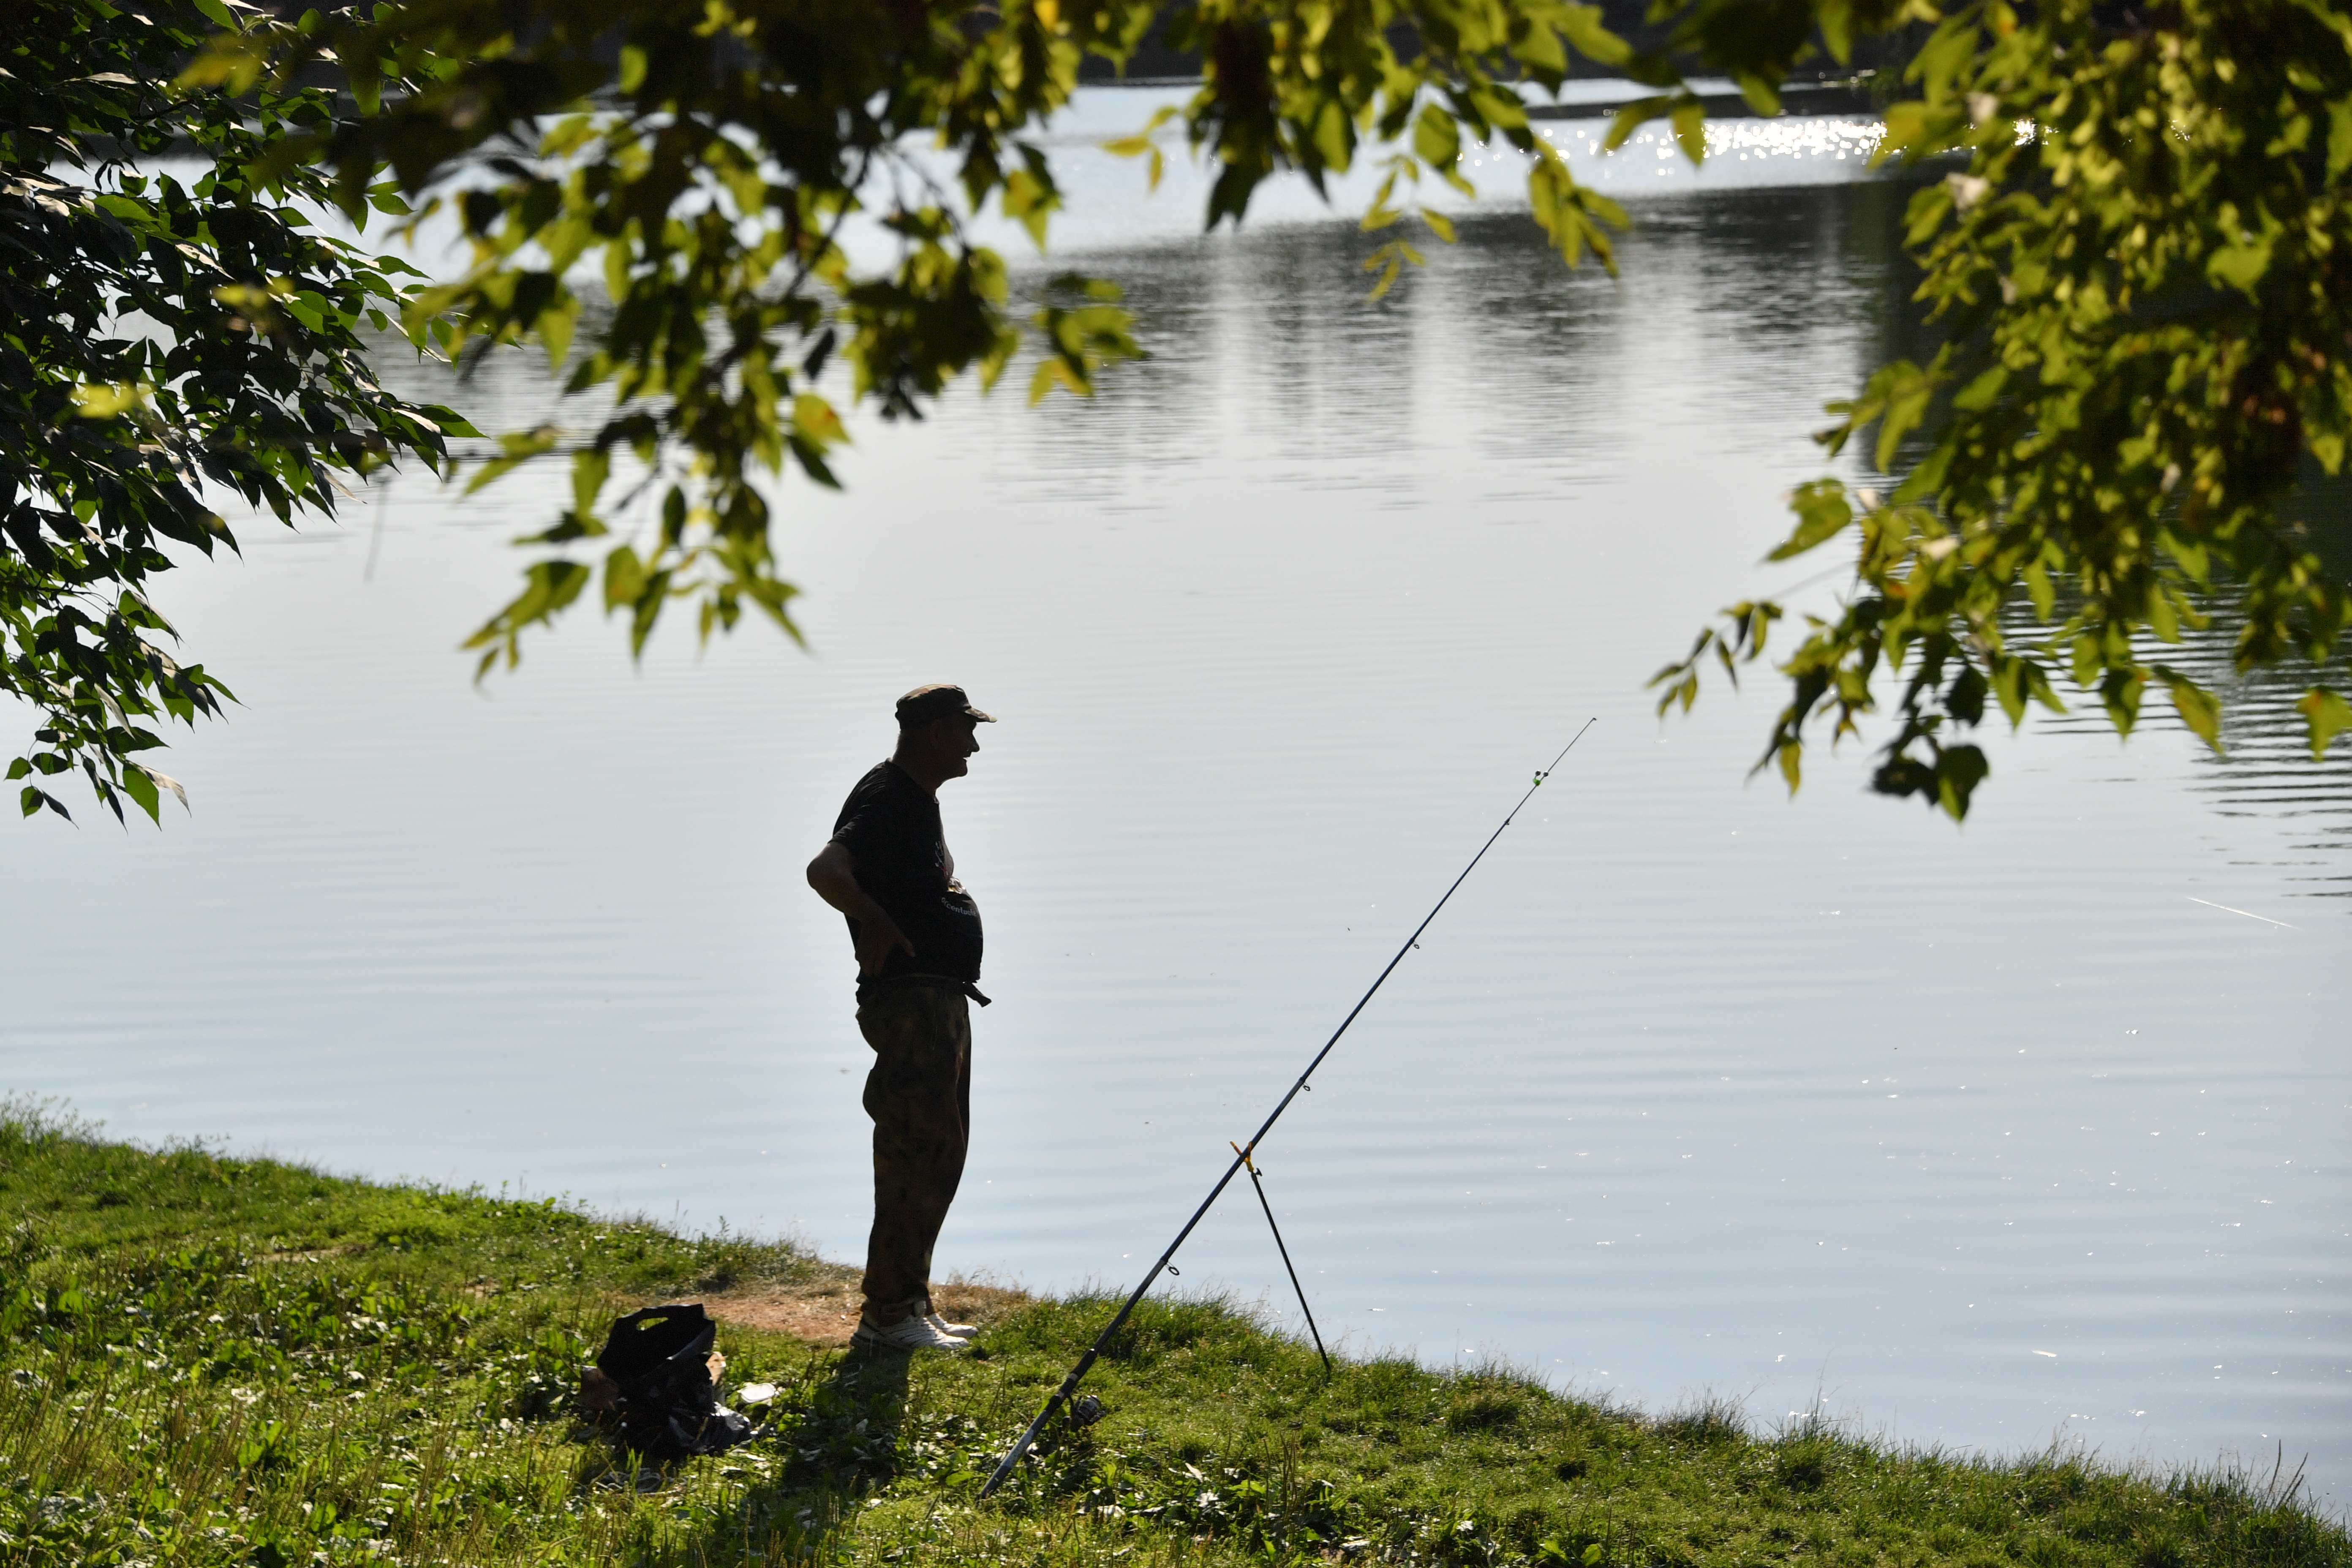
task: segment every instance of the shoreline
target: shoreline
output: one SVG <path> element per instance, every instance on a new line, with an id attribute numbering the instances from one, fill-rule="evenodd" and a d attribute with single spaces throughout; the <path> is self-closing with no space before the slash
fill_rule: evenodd
<path id="1" fill-rule="evenodd" d="M 1314 1353 L 1226 1300 L 1152 1299 L 1085 1385 L 1102 1404 L 1097 1423 L 1062 1429 L 994 1500 L 976 1501 L 979 1481 L 1097 1328 L 1108 1303 L 1094 1296 L 1043 1298 L 977 1282 L 941 1287 L 942 1306 L 981 1323 L 983 1356 L 866 1357 L 843 1352 L 857 1272 L 786 1244 L 678 1234 L 561 1204 L 334 1177 L 276 1161 L 113 1143 L 16 1102 L 0 1111 L 0 1557 L 22 1563 L 1559 1563 L 1612 1568 L 1786 1561 L 2352 1568 L 2352 1539 L 2284 1466 L 2153 1470 L 2059 1447 L 2000 1458 L 1893 1445 L 1815 1416 L 1759 1432 L 1727 1400 L 1662 1414 L 1555 1391 L 1503 1369 L 1433 1370 L 1398 1357 L 1341 1357 L 1328 1381 Z M 719 1321 L 729 1387 L 775 1385 L 751 1413 L 771 1433 L 724 1455 L 648 1468 L 618 1456 L 576 1415 L 579 1373 L 614 1315 L 656 1300 L 701 1300 Z"/>

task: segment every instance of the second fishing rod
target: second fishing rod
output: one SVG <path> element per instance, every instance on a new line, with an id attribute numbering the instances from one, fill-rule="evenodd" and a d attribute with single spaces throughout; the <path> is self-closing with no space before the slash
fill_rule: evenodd
<path id="1" fill-rule="evenodd" d="M 1413 931 L 1271 1111 L 1246 1145 L 1235 1145 L 1235 1157 L 1110 1321 L 997 1466 L 979 1494 L 983 1500 L 994 1492 L 1013 1472 L 1057 1409 L 1064 1405 L 1160 1275 L 1170 1268 L 1175 1255 L 1237 1174 L 1249 1167 L 1255 1152 L 1350 1026 L 1513 820 L 1597 719 L 1588 719 L 1557 754 L 1549 766 L 1537 771 L 1530 785 Z"/>

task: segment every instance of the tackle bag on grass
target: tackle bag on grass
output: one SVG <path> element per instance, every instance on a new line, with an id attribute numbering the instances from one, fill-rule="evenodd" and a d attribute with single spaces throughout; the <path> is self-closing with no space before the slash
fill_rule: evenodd
<path id="1" fill-rule="evenodd" d="M 716 1329 L 698 1302 L 649 1307 L 616 1320 L 594 1364 L 583 1373 L 583 1405 L 597 1422 L 614 1433 L 620 1447 L 649 1458 L 664 1459 L 719 1453 L 757 1435 L 753 1423 L 718 1402 L 718 1378 L 725 1362 L 711 1352 Z"/>

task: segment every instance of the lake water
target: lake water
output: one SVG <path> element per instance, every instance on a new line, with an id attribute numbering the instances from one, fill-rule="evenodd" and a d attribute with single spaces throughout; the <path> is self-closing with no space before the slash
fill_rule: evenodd
<path id="1" fill-rule="evenodd" d="M 245 527 L 246 557 L 174 574 L 163 603 L 244 704 L 164 758 L 195 804 L 163 828 L 37 820 L 0 834 L 0 1079 L 145 1140 L 198 1137 L 353 1172 L 551 1194 L 689 1226 L 795 1232 L 835 1258 L 861 1255 L 868 1191 L 846 939 L 800 875 L 852 781 L 890 746 L 890 700 L 920 681 L 958 679 L 1003 721 L 942 803 L 960 868 L 989 919 L 971 1168 L 939 1262 L 1045 1289 L 1130 1281 L 1527 783 L 1586 717 L 1600 720 L 1374 1003 L 1263 1151 L 1268 1185 L 1327 1337 L 1453 1363 L 1495 1359 L 1654 1407 L 1725 1393 L 1766 1426 L 1813 1403 L 1898 1439 L 2005 1452 L 2079 1440 L 2114 1459 L 2301 1458 L 2330 1498 L 2352 1499 L 2352 1187 L 2344 1147 L 2352 1097 L 2352 747 L 2301 761 L 2290 680 L 2231 681 L 2230 756 L 2216 760 L 2158 710 L 2127 746 L 2088 715 L 1990 742 L 1995 773 L 1968 826 L 1866 793 L 1866 753 L 1816 754 L 1802 795 L 1744 778 L 1780 698 L 1768 679 L 1661 726 L 1641 685 L 1719 605 L 1817 570 L 1753 565 L 1782 531 L 1781 491 L 1821 469 L 1806 433 L 1908 333 L 1895 239 L 1904 188 L 1859 176 L 1858 127 L 1814 121 L 1693 178 L 1645 142 L 1603 172 L 1638 199 L 1622 281 L 1563 270 L 1499 199 L 1380 305 L 1363 302 L 1365 237 L 1288 194 L 1243 236 L 1195 237 L 1188 175 L 1146 203 L 1134 166 L 1076 155 L 1077 259 L 1126 283 L 1152 354 L 1086 406 L 964 397 L 921 426 L 859 426 L 842 497 L 787 486 L 779 542 L 813 651 L 753 627 L 698 655 L 681 625 L 632 668 L 620 628 L 583 614 L 478 691 L 454 646 L 509 589 L 511 536 L 557 507 L 562 475 L 521 476 L 466 504 L 418 476 L 383 484 L 337 528 Z M 1260 1214 L 1233 1191 L 1183 1254 L 1179 1289 L 1230 1289 L 1298 1324 Z M 537 419 L 545 379 L 517 359 L 456 395 L 486 427 Z M 1116 91 L 1091 96 L 1072 142 L 1142 115 Z M 2223 671 L 2226 624 L 2188 655 Z"/>

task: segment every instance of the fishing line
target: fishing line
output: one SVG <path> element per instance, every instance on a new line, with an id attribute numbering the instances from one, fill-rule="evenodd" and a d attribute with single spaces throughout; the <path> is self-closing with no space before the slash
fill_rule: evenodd
<path id="1" fill-rule="evenodd" d="M 1179 1232 L 1002 1460 L 979 1494 L 983 1500 L 998 1489 L 1030 1448 L 1055 1410 L 1067 1401 L 1118 1329 L 1123 1325 L 1162 1270 L 1176 1275 L 1171 1259 L 1237 1173 L 1251 1164 L 1251 1156 L 1358 1016 L 1411 951 L 1416 950 L 1418 940 L 1539 787 L 1597 720 L 1596 716 L 1580 728 L 1547 769 L 1538 770 L 1528 789 L 1417 926 L 1245 1145 L 1235 1145 L 1235 1157 Z"/>

